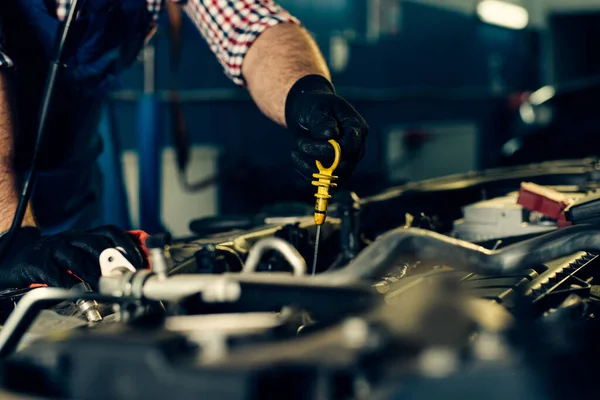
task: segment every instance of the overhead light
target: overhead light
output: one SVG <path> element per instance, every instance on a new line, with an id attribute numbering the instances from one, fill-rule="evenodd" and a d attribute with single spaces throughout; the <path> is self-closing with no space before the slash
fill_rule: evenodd
<path id="1" fill-rule="evenodd" d="M 496 25 L 511 29 L 523 29 L 528 25 L 529 19 L 529 13 L 525 8 L 519 5 L 497 0 L 483 0 L 477 4 L 477 13 L 480 19 L 487 23 Z"/>

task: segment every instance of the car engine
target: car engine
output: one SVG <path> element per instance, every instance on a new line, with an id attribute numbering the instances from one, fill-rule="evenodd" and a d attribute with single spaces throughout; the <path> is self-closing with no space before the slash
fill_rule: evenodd
<path id="1" fill-rule="evenodd" d="M 598 351 L 600 288 L 600 229 L 596 224 L 600 215 L 600 159 L 583 159 L 551 162 L 477 172 L 409 183 L 366 198 L 344 191 L 336 192 L 323 230 L 316 274 L 310 271 L 316 229 L 310 208 L 278 206 L 258 215 L 207 218 L 190 223 L 196 236 L 178 241 L 161 234 L 148 240 L 153 270 L 133 270 L 116 248 L 100 257 L 103 274 L 98 293 L 83 287 L 70 289 L 42 288 L 3 292 L 0 296 L 4 323 L 0 335 L 0 394 L 7 398 L 114 399 L 176 398 L 181 399 L 416 399 L 453 398 L 520 399 L 579 398 L 592 395 L 596 387 L 592 373 Z"/>

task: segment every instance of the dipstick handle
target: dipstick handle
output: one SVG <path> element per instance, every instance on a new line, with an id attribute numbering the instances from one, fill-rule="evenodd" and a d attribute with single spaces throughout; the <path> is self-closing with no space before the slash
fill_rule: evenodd
<path id="1" fill-rule="evenodd" d="M 315 195 L 316 199 L 314 213 L 314 220 L 317 225 L 321 225 L 325 222 L 328 202 L 331 197 L 329 193 L 329 188 L 338 186 L 334 182 L 338 177 L 333 175 L 333 173 L 338 166 L 341 158 L 341 148 L 338 142 L 334 140 L 327 141 L 334 147 L 334 160 L 331 166 L 325 168 L 320 161 L 316 161 L 316 164 L 319 171 L 318 173 L 314 173 L 313 176 L 316 180 L 311 183 L 318 188 Z"/>

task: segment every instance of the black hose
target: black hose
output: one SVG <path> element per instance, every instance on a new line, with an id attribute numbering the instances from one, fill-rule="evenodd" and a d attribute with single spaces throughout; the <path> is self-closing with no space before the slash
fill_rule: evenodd
<path id="1" fill-rule="evenodd" d="M 416 228 L 401 228 L 388 232 L 380 237 L 363 251 L 344 269 L 322 273 L 323 279 L 328 275 L 338 283 L 375 279 L 387 273 L 400 263 L 417 260 L 430 263 L 437 263 L 458 269 L 485 275 L 503 275 L 538 266 L 546 262 L 581 251 L 600 251 L 600 227 L 593 225 L 579 225 L 562 229 L 496 250 L 489 250 L 477 245 L 430 231 Z"/>
<path id="2" fill-rule="evenodd" d="M 70 4 L 69 12 L 65 21 L 62 25 L 61 30 L 57 38 L 54 60 L 51 62 L 42 98 L 35 144 L 30 167 L 24 182 L 16 212 L 10 228 L 3 236 L 0 245 L 0 260 L 3 259 L 15 234 L 21 226 L 25 215 L 35 182 L 37 170 L 37 164 L 41 143 L 43 143 L 44 136 L 46 132 L 46 127 L 59 72 L 63 68 L 65 52 L 65 47 L 71 27 L 84 0 L 72 0 Z"/>
<path id="3" fill-rule="evenodd" d="M 241 229 L 242 230 L 247 230 L 264 223 L 265 218 L 263 217 L 251 215 L 224 215 L 226 216 L 212 217 L 207 217 L 190 221 L 189 229 L 196 234 L 201 235 L 206 235 L 224 232 Z"/>

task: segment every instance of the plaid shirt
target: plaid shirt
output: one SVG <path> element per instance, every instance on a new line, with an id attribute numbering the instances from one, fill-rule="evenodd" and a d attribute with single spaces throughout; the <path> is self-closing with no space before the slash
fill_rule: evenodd
<path id="1" fill-rule="evenodd" d="M 184 10 L 197 27 L 229 77 L 238 85 L 244 85 L 241 68 L 247 51 L 256 38 L 267 28 L 282 23 L 298 23 L 300 22 L 272 0 L 169 0 L 183 4 Z M 147 10 L 153 15 L 153 25 L 155 25 L 165 0 L 147 0 Z M 69 0 L 56 0 L 57 6 L 57 15 L 59 19 L 65 19 Z M 9 67 L 13 65 L 10 58 L 0 52 L 0 67 Z"/>

